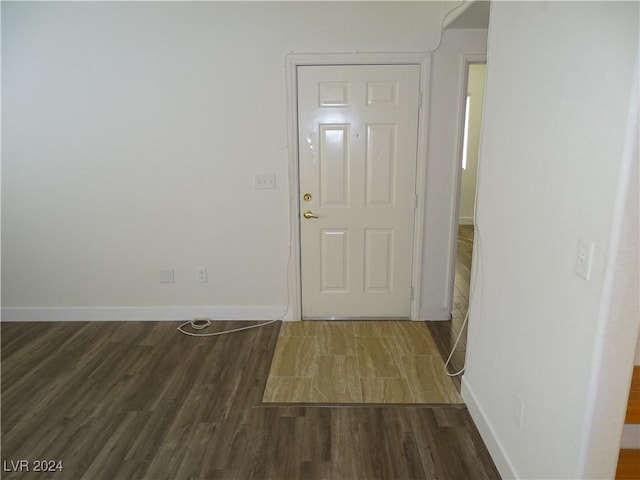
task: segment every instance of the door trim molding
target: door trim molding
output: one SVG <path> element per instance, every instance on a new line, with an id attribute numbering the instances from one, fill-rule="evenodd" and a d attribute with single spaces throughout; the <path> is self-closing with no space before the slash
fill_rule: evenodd
<path id="1" fill-rule="evenodd" d="M 415 211 L 411 283 L 415 292 L 421 292 L 423 236 L 424 229 L 427 139 L 430 68 L 430 52 L 411 52 L 409 53 L 292 53 L 287 55 L 285 64 L 287 111 L 287 142 L 289 162 L 289 195 L 291 260 L 288 275 L 291 280 L 289 288 L 290 307 L 293 314 L 293 320 L 302 320 L 301 265 L 299 191 L 298 144 L 297 126 L 298 122 L 297 90 L 298 86 L 297 67 L 302 66 L 355 65 L 420 65 L 420 79 L 421 103 L 418 113 L 418 136 L 416 172 L 416 193 L 418 200 Z M 419 320 L 420 302 L 420 295 L 416 293 L 411 300 L 411 320 Z"/>

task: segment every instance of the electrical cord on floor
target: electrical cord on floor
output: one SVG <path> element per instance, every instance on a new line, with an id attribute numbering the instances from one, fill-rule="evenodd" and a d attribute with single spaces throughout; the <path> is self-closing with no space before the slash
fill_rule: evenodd
<path id="1" fill-rule="evenodd" d="M 292 251 L 290 242 L 288 253 L 287 268 L 286 272 L 287 276 L 287 306 L 281 316 L 275 319 L 265 321 L 261 323 L 217 332 L 207 333 L 198 333 L 190 332 L 184 329 L 187 326 L 196 331 L 204 330 L 212 325 L 212 321 L 210 319 L 203 317 L 198 317 L 184 322 L 176 328 L 182 334 L 195 337 L 206 337 L 217 336 L 241 331 L 265 326 L 281 320 L 286 316 L 289 310 L 290 298 L 290 271 Z"/>
<path id="2" fill-rule="evenodd" d="M 473 298 L 475 297 L 475 290 L 477 283 L 476 278 L 481 267 L 483 254 L 482 249 L 482 244 L 479 225 L 476 219 L 474 222 L 474 241 L 475 251 L 473 257 L 475 261 L 475 269 L 472 261 L 472 277 L 470 280 L 470 290 L 467 310 L 462 325 L 449 355 L 444 365 L 444 371 L 447 376 L 454 377 L 464 373 L 466 365 L 466 357 L 461 369 L 453 374 L 449 372 L 448 367 L 455 352 L 468 322 Z M 477 187 L 476 190 L 476 194 L 475 205 L 477 205 Z M 474 218 L 477 218 L 477 213 L 474 211 Z"/>
<path id="3" fill-rule="evenodd" d="M 189 336 L 204 337 L 216 336 L 264 326 L 274 323 L 282 319 L 283 316 L 277 319 L 270 320 L 259 324 L 251 325 L 223 331 L 208 333 L 192 333 L 183 329 L 188 325 L 193 329 L 197 331 L 205 329 L 212 325 L 211 319 L 203 318 L 196 318 L 183 323 L 176 329 L 181 333 Z"/>
<path id="4" fill-rule="evenodd" d="M 444 365 L 444 371 L 447 376 L 451 377 L 455 377 L 463 373 L 465 369 L 465 364 L 463 364 L 462 368 L 458 371 L 454 373 L 449 373 L 448 367 L 453 356 L 456 350 L 458 344 L 461 338 L 467 323 L 469 316 L 469 310 L 467 310 L 463 323 L 459 332 L 449 355 Z"/>
<path id="5" fill-rule="evenodd" d="M 291 249 L 289 249 L 289 256 L 287 264 L 287 307 L 280 317 L 257 324 L 217 332 L 207 333 L 195 333 L 187 331 L 184 328 L 189 325 L 193 330 L 198 331 L 203 330 L 211 326 L 212 322 L 209 318 L 199 317 L 184 322 L 176 328 L 181 333 L 185 335 L 197 337 L 206 337 L 217 336 L 241 331 L 265 326 L 281 320 L 285 317 L 289 310 L 289 305 L 290 295 L 289 291 L 290 287 L 289 276 L 290 259 L 291 255 Z"/>

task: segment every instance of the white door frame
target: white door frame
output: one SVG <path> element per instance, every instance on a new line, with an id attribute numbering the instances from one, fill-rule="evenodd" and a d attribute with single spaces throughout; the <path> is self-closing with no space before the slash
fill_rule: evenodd
<path id="1" fill-rule="evenodd" d="M 413 291 L 410 310 L 412 320 L 419 320 L 418 315 L 420 303 L 420 291 L 422 268 L 422 253 L 425 207 L 426 159 L 429 80 L 430 76 L 430 53 L 418 53 L 352 53 L 330 54 L 312 54 L 300 53 L 287 55 L 286 60 L 287 130 L 288 137 L 289 169 L 290 234 L 291 260 L 288 273 L 290 280 L 290 309 L 293 314 L 293 320 L 301 320 L 302 316 L 300 226 L 299 195 L 298 140 L 297 127 L 298 123 L 297 106 L 297 67 L 308 65 L 324 66 L 333 65 L 420 65 L 420 78 L 421 104 L 419 109 L 416 184 L 417 205 L 415 211 L 415 223 L 413 243 L 412 272 L 412 283 Z"/>
<path id="2" fill-rule="evenodd" d="M 450 312 L 453 308 L 453 301 L 455 285 L 455 276 L 457 256 L 457 242 L 462 172 L 461 166 L 463 150 L 464 125 L 466 105 L 466 100 L 468 89 L 468 82 L 469 66 L 473 64 L 486 64 L 487 59 L 486 54 L 463 54 L 460 56 L 459 73 L 460 82 L 459 89 L 459 101 L 457 117 L 457 123 L 458 127 L 455 160 L 455 166 L 456 172 L 454 176 L 454 205 L 451 222 L 452 227 L 450 257 L 449 281 L 447 298 Z M 473 276 L 471 274 L 470 283 L 473 283 Z M 483 106 L 483 117 L 484 115 L 484 104 Z"/>

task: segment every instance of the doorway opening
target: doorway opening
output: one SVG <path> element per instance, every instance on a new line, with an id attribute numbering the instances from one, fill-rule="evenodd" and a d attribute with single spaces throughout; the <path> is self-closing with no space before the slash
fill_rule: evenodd
<path id="1" fill-rule="evenodd" d="M 447 355 L 452 352 L 448 369 L 450 373 L 463 372 L 466 354 L 467 317 L 472 289 L 472 261 L 475 233 L 475 207 L 478 158 L 483 109 L 484 91 L 486 72 L 486 58 L 482 56 L 463 57 L 463 67 L 464 71 L 460 99 L 460 124 L 459 145 L 457 159 L 458 176 L 457 187 L 457 201 L 452 250 L 452 280 L 450 289 L 451 301 L 451 322 L 447 325 L 435 325 L 429 328 L 438 330 L 438 336 L 444 345 Z"/>

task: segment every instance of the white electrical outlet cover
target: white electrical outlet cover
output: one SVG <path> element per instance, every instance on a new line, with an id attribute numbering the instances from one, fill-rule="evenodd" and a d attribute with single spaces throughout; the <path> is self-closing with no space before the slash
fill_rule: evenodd
<path id="1" fill-rule="evenodd" d="M 174 283 L 174 272 L 172 268 L 164 268 L 159 270 L 159 277 L 160 283 Z"/>
<path id="2" fill-rule="evenodd" d="M 198 275 L 198 282 L 201 283 L 207 283 L 208 281 L 207 269 L 205 267 L 201 267 L 197 269 Z"/>

